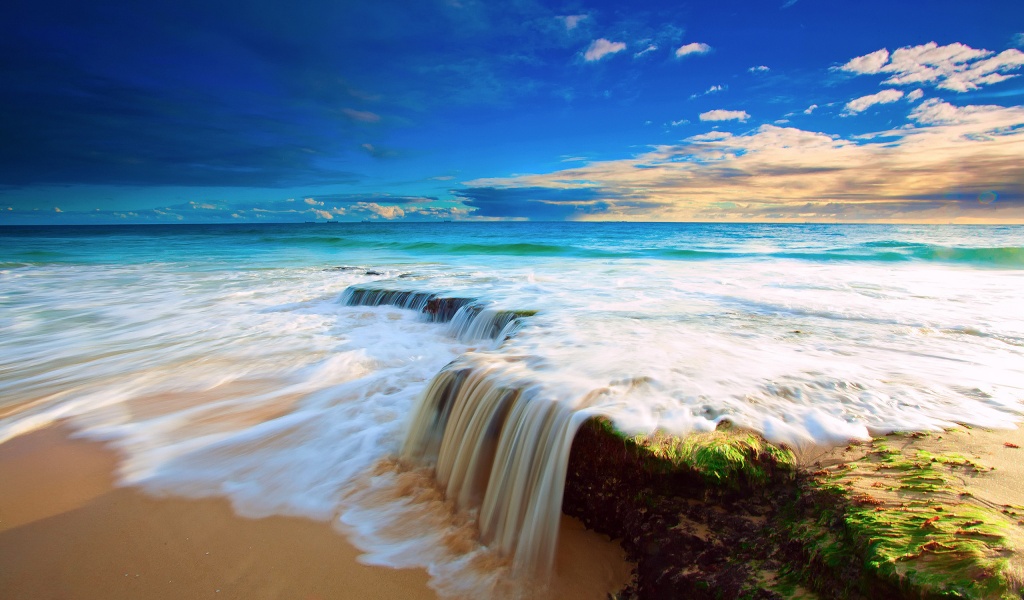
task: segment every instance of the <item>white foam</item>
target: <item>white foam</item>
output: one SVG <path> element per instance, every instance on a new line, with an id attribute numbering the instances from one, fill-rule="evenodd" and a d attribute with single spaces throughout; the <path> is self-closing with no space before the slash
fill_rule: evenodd
<path id="1" fill-rule="evenodd" d="M 4 274 L 4 303 L 0 305 L 0 409 L 0 441 L 65 418 L 86 435 L 111 441 L 125 453 L 121 481 L 163 493 L 227 496 L 243 516 L 283 514 L 339 520 L 374 564 L 426 566 L 444 594 L 494 588 L 502 568 L 483 576 L 470 565 L 497 560 L 479 545 L 437 545 L 463 522 L 431 520 L 397 535 L 390 525 L 430 511 L 400 496 L 375 504 L 383 490 L 403 489 L 396 474 L 372 470 L 379 461 L 397 454 L 418 395 L 442 366 L 471 349 L 473 362 L 505 361 L 547 398 L 574 404 L 587 396 L 591 411 L 610 416 L 624 431 L 706 432 L 725 419 L 791 445 L 840 442 L 893 430 L 935 430 L 955 423 L 1012 428 L 1024 410 L 1024 316 L 1019 309 L 1024 273 L 1006 270 L 974 270 L 933 265 L 740 260 L 685 262 L 474 258 L 449 263 L 373 267 L 391 275 L 415 271 L 417 286 L 489 301 L 487 310 L 538 310 L 506 344 L 482 338 L 482 329 L 426 322 L 413 312 L 392 307 L 346 307 L 337 300 L 346 286 L 368 280 L 362 273 L 311 268 L 245 270 L 190 269 L 179 265 L 40 267 Z M 400 289 L 407 278 L 389 280 Z"/>

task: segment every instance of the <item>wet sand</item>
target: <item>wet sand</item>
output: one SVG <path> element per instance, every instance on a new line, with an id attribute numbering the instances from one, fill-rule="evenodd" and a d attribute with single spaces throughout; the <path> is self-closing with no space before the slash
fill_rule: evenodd
<path id="1" fill-rule="evenodd" d="M 70 439 L 65 428 L 48 428 L 0 444 L 0 588 L 5 599 L 83 599 L 87 600 L 213 598 L 263 599 L 436 598 L 424 570 L 374 567 L 358 563 L 359 551 L 327 523 L 278 516 L 253 521 L 234 515 L 226 499 L 189 500 L 151 497 L 135 489 L 114 487 L 117 456 L 99 443 Z M 576 520 L 563 520 L 552 598 L 601 598 L 625 585 L 631 568 L 618 545 L 584 529 Z"/>
<path id="2" fill-rule="evenodd" d="M 1016 430 L 989 430 L 978 428 L 958 427 L 943 432 L 917 436 L 896 435 L 888 436 L 891 443 L 901 448 L 926 450 L 935 453 L 958 453 L 979 461 L 993 470 L 971 476 L 965 476 L 963 483 L 979 501 L 990 506 L 1015 505 L 1024 505 L 1024 423 Z M 849 446 L 826 449 L 811 449 L 798 456 L 799 463 L 806 468 L 833 465 L 854 460 L 863 455 L 865 447 L 854 444 Z"/>

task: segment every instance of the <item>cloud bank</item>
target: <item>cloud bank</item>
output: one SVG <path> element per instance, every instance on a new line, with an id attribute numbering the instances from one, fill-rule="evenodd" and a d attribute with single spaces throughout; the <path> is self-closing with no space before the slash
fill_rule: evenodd
<path id="1" fill-rule="evenodd" d="M 691 137 L 677 145 L 658 146 L 634 158 L 599 162 L 545 174 L 467 181 L 474 191 L 486 190 L 486 198 L 466 192 L 467 204 L 478 207 L 502 201 L 506 213 L 530 214 L 527 202 L 556 204 L 565 218 L 586 220 L 767 221 L 1024 222 L 1024 107 L 956 106 L 933 98 L 918 105 L 911 113 L 912 124 L 901 129 L 881 131 L 852 141 L 799 128 L 764 125 L 742 136 L 718 131 Z"/>

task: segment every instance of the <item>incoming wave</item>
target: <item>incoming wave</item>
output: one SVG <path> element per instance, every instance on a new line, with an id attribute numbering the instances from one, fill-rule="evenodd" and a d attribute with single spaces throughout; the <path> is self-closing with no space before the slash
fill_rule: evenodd
<path id="1" fill-rule="evenodd" d="M 1024 267 L 1024 247 L 955 247 L 891 241 L 893 242 L 872 242 L 849 248 L 839 248 L 830 250 L 796 251 L 788 250 L 748 253 L 671 249 L 658 250 L 654 253 L 656 257 L 681 260 L 700 260 L 728 258 L 766 258 L 826 262 L 880 262 L 885 263 L 915 261 L 962 264 L 978 266 L 1007 267 L 1013 268 Z"/>
<path id="2" fill-rule="evenodd" d="M 278 239 L 261 241 L 284 241 L 288 244 L 334 248 L 356 248 L 454 256 L 470 256 L 474 255 L 622 259 L 647 258 L 684 261 L 763 258 L 826 262 L 840 261 L 885 263 L 917 261 L 1011 268 L 1024 267 L 1024 246 L 980 247 L 948 246 L 898 240 L 875 240 L 851 246 L 830 248 L 792 248 L 781 247 L 760 251 L 747 251 L 676 247 L 622 247 L 614 249 L 577 244 L 546 241 L 521 242 L 477 240 L 400 240 L 377 237 L 317 235 L 287 240 Z"/>

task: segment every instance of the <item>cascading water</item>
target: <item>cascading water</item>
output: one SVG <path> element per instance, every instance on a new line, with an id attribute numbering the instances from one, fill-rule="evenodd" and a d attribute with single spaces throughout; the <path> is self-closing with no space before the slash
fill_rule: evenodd
<path id="1" fill-rule="evenodd" d="M 349 306 L 377 306 L 388 305 L 417 311 L 425 315 L 432 322 L 449 323 L 448 334 L 459 340 L 504 339 L 513 334 L 521 324 L 520 319 L 534 315 L 535 311 L 496 309 L 477 299 L 458 297 L 448 297 L 425 291 L 387 289 L 383 288 L 352 286 L 343 293 L 342 302 Z"/>
<path id="2" fill-rule="evenodd" d="M 497 360 L 485 354 L 468 355 L 448 365 L 433 379 L 418 404 L 402 454 L 403 461 L 434 466 L 437 481 L 460 510 L 475 511 L 483 543 L 513 559 L 513 570 L 518 573 L 545 574 L 551 567 L 556 546 L 566 468 L 573 439 L 581 423 L 591 415 L 584 409 L 592 397 L 576 402 L 546 397 L 518 372 L 519 360 L 512 356 Z"/>
<path id="3" fill-rule="evenodd" d="M 545 574 L 551 567 L 555 551 L 569 451 L 580 424 L 589 416 L 583 403 L 545 396 L 525 375 L 519 358 L 480 353 L 466 355 L 445 367 L 435 376 L 418 402 L 400 458 L 407 463 L 433 467 L 436 480 L 458 509 L 476 514 L 482 542 L 512 559 L 515 573 Z M 343 295 L 344 304 L 374 306 L 391 305 L 418 311 L 434 322 L 449 322 L 448 333 L 459 340 L 488 339 L 503 341 L 512 335 L 533 312 L 497 309 L 474 299 L 447 297 L 423 291 L 395 290 L 370 287 L 351 287 Z"/>

